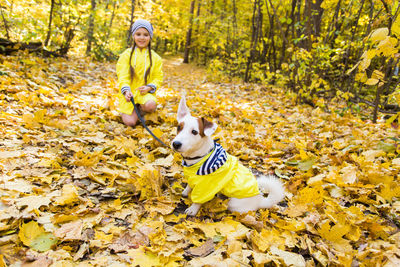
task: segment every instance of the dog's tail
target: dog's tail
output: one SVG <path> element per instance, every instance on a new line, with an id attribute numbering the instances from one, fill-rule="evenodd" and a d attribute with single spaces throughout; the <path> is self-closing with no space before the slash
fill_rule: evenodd
<path id="1" fill-rule="evenodd" d="M 263 198 L 263 199 L 259 205 L 260 208 L 270 208 L 281 201 L 285 196 L 285 192 L 284 187 L 282 183 L 276 176 L 272 175 L 264 176 L 264 175 L 257 178 L 259 179 L 257 179 L 259 187 L 262 192 L 267 192 L 269 193 L 267 198 Z"/>

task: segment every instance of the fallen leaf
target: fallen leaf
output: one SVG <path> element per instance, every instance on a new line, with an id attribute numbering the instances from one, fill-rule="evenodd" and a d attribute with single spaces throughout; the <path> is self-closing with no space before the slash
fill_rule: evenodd
<path id="1" fill-rule="evenodd" d="M 39 256 L 37 259 L 31 262 L 24 262 L 22 265 L 22 267 L 46 267 L 50 266 L 53 262 L 54 261 L 46 256 Z M 0 266 L 1 267 L 1 263 Z"/>
<path id="2" fill-rule="evenodd" d="M 58 205 L 68 205 L 79 201 L 77 188 L 72 184 L 67 184 L 63 186 L 61 196 L 56 199 L 55 204 Z"/>
<path id="3" fill-rule="evenodd" d="M 213 252 L 214 252 L 215 248 L 214 247 L 214 243 L 212 239 L 208 239 L 205 243 L 200 246 L 195 248 L 191 248 L 185 251 L 185 255 L 188 256 L 199 257 L 203 257 L 207 256 Z"/>
<path id="4" fill-rule="evenodd" d="M 48 206 L 51 202 L 51 197 L 47 196 L 37 196 L 33 195 L 31 196 L 23 197 L 16 200 L 16 204 L 19 209 L 26 206 L 27 211 L 32 211 L 36 209 L 36 210 L 43 206 Z"/>
<path id="5" fill-rule="evenodd" d="M 82 235 L 83 225 L 82 221 L 74 221 L 76 222 L 67 223 L 63 225 L 58 229 L 54 231 L 54 235 L 58 238 L 59 238 L 65 241 L 72 240 L 80 240 L 82 239 Z"/>
<path id="6" fill-rule="evenodd" d="M 272 246 L 269 252 L 280 257 L 283 261 L 286 266 L 303 267 L 307 266 L 306 265 L 305 259 L 299 254 L 294 253 L 281 250 L 273 246 Z"/>
<path id="7" fill-rule="evenodd" d="M 31 246 L 32 242 L 39 236 L 46 232 L 44 230 L 36 221 L 30 221 L 29 223 L 23 224 L 19 227 L 19 231 L 18 235 L 23 244 L 27 246 Z"/>

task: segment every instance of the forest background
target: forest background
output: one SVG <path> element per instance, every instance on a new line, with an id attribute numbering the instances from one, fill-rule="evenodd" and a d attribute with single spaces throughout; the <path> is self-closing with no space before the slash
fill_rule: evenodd
<path id="1" fill-rule="evenodd" d="M 357 112 L 370 108 L 369 114 L 376 122 L 378 111 L 390 114 L 399 113 L 399 44 L 398 40 L 400 33 L 399 2 L 391 0 L 304 0 L 279 1 L 265 0 L 246 1 L 236 0 L 187 1 L 183 0 L 149 1 L 107 0 L 75 1 L 60 0 L 44 1 L 20 1 L 6 0 L 1 4 L 2 44 L 7 46 L 7 41 L 30 43 L 33 47 L 41 46 L 57 55 L 78 54 L 91 56 L 98 60 L 115 60 L 121 51 L 131 44 L 129 29 L 135 18 L 146 18 L 152 22 L 156 30 L 153 47 L 159 54 L 184 53 L 184 62 L 192 61 L 207 66 L 211 72 L 239 78 L 246 82 L 277 84 L 286 87 L 298 95 L 298 101 L 321 107 L 333 100 L 342 99 L 348 104 L 345 108 Z"/>
<path id="2" fill-rule="evenodd" d="M 400 266 L 400 144 L 398 119 L 400 108 L 399 69 L 400 3 L 393 0 L 208 0 L 123 1 L 119 0 L 67 0 L 29 1 L 1 0 L 0 8 L 0 266 L 183 266 L 265 266 Z M 132 44 L 129 27 L 138 18 L 146 18 L 154 24 L 155 32 L 151 47 L 164 58 L 165 81 L 157 94 L 159 107 L 156 113 L 146 115 L 149 126 L 165 143 L 176 135 L 175 118 L 181 90 L 186 90 L 189 105 L 195 115 L 208 117 L 220 125 L 215 136 L 228 151 L 256 173 L 273 173 L 285 183 L 286 199 L 271 209 L 239 214 L 227 212 L 227 199 L 216 198 L 204 205 L 197 217 L 188 217 L 183 213 L 191 201 L 180 196 L 185 182 L 179 155 L 159 145 L 141 126 L 131 128 L 122 124 L 114 100 L 118 90 L 114 64 L 121 52 Z"/>

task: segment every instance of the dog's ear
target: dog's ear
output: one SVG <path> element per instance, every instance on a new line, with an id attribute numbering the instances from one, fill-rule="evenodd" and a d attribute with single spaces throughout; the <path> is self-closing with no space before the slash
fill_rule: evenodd
<path id="1" fill-rule="evenodd" d="M 190 115 L 190 111 L 186 104 L 186 101 L 185 96 L 182 96 L 182 97 L 179 104 L 177 115 L 177 121 L 180 122 L 185 116 Z"/>
<path id="2" fill-rule="evenodd" d="M 210 122 L 204 118 L 201 119 L 201 120 L 203 127 L 203 132 L 205 136 L 210 136 L 215 132 L 217 128 L 217 124 L 212 122 Z"/>

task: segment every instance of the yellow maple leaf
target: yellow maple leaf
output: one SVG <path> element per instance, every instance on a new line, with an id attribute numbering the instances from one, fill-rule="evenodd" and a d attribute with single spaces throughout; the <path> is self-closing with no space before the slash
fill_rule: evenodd
<path id="1" fill-rule="evenodd" d="M 399 197 L 400 195 L 400 188 L 398 184 L 399 183 L 393 182 L 389 183 L 384 183 L 380 193 L 379 195 L 385 199 L 386 200 L 390 202 L 392 201 L 393 197 Z"/>
<path id="2" fill-rule="evenodd" d="M 105 243 L 109 243 L 111 242 L 113 238 L 113 234 L 107 234 L 102 231 L 99 231 L 95 230 L 95 239 L 98 240 L 99 240 Z"/>
<path id="3" fill-rule="evenodd" d="M 282 259 L 286 266 L 303 267 L 307 266 L 305 260 L 302 255 L 290 252 L 285 251 L 277 248 L 276 246 L 272 246 L 270 250 L 270 251 L 273 255 L 277 255 L 280 259 Z"/>
<path id="4" fill-rule="evenodd" d="M 227 253 L 229 256 L 234 253 L 242 251 L 242 243 L 238 241 L 234 240 L 235 241 L 229 242 L 229 243 L 227 251 Z"/>
<path id="5" fill-rule="evenodd" d="M 18 236 L 24 245 L 29 246 L 30 246 L 33 241 L 39 236 L 45 233 L 44 229 L 35 221 L 31 221 L 27 223 L 20 225 L 19 230 Z"/>
<path id="6" fill-rule="evenodd" d="M 355 242 L 359 240 L 362 234 L 360 227 L 352 225 L 350 230 L 347 234 L 344 236 L 350 240 Z"/>
<path id="7" fill-rule="evenodd" d="M 32 129 L 40 126 L 40 124 L 34 119 L 34 115 L 29 113 L 24 113 L 26 114 L 23 114 L 22 118 L 25 124 L 25 127 L 29 129 Z"/>
<path id="8" fill-rule="evenodd" d="M 161 192 L 161 187 L 164 181 L 163 177 L 158 169 L 154 168 L 151 164 L 147 164 L 146 165 L 140 168 L 137 172 L 138 177 L 137 178 L 135 182 L 135 186 L 140 190 L 141 194 L 140 199 L 149 199 L 149 198 L 161 196 L 162 190 Z"/>
<path id="9" fill-rule="evenodd" d="M 86 153 L 82 151 L 78 151 L 78 152 L 74 154 L 74 161 L 73 163 L 77 166 L 81 166 L 90 167 L 96 165 L 100 160 L 102 156 L 102 152 L 100 151 Z"/>
<path id="10" fill-rule="evenodd" d="M 152 163 L 155 165 L 157 165 L 167 167 L 171 167 L 173 165 L 174 161 L 174 157 L 171 153 L 170 155 L 164 158 L 159 158 Z"/>
<path id="11" fill-rule="evenodd" d="M 281 235 L 280 231 L 278 231 L 274 229 L 269 230 L 265 229 L 261 229 L 263 230 L 259 233 L 255 231 L 252 233 L 251 238 L 252 243 L 257 247 L 260 251 L 265 252 L 272 246 L 276 246 L 280 248 L 284 249 L 285 245 L 285 238 Z"/>
<path id="12" fill-rule="evenodd" d="M 351 226 L 346 224 L 339 223 L 335 224 L 332 227 L 330 221 L 325 221 L 317 231 L 321 234 L 321 236 L 327 240 L 334 242 L 338 242 L 342 240 L 342 237 L 346 234 L 351 230 Z"/>
<path id="13" fill-rule="evenodd" d="M 164 134 L 163 133 L 159 128 L 155 128 L 153 131 L 154 135 L 159 138 L 162 138 L 160 137 Z"/>
<path id="14" fill-rule="evenodd" d="M 48 206 L 51 202 L 51 197 L 33 195 L 29 196 L 28 196 L 20 198 L 17 199 L 16 202 L 17 207 L 20 208 L 26 206 L 27 206 L 26 210 L 28 211 L 32 211 L 33 210 L 38 209 L 42 206 Z"/>
<path id="15" fill-rule="evenodd" d="M 131 257 L 133 266 L 151 267 L 156 266 L 162 266 L 161 262 L 158 256 L 154 253 L 149 251 L 145 251 L 143 247 L 142 247 L 138 249 L 132 249 L 128 250 L 128 256 Z"/>
<path id="16" fill-rule="evenodd" d="M 67 184 L 63 186 L 61 196 L 56 199 L 55 204 L 58 205 L 66 205 L 74 203 L 78 201 L 79 201 L 77 188 L 72 184 Z"/>
<path id="17" fill-rule="evenodd" d="M 357 182 L 358 179 L 357 174 L 358 176 L 357 170 L 358 170 L 356 166 L 349 164 L 345 163 L 347 164 L 340 170 L 341 174 L 341 179 L 344 183 L 351 184 Z"/>
<path id="18" fill-rule="evenodd" d="M 315 186 L 313 187 L 306 187 L 301 190 L 298 195 L 295 199 L 295 202 L 299 204 L 304 204 L 308 205 L 308 204 L 317 206 L 323 203 L 323 199 L 324 191 L 321 186 Z"/>
<path id="19" fill-rule="evenodd" d="M 306 152 L 302 149 L 300 149 L 300 156 L 301 160 L 305 160 L 309 158 L 309 157 Z"/>
<path id="20" fill-rule="evenodd" d="M 211 223 L 204 223 L 200 222 L 196 223 L 192 222 L 187 222 L 190 226 L 194 228 L 198 228 L 203 231 L 207 238 L 212 238 L 218 235 L 226 236 L 229 239 L 239 239 L 244 238 L 250 229 L 245 226 L 239 222 L 235 221 L 231 218 L 228 217 L 219 222 Z"/>
<path id="21" fill-rule="evenodd" d="M 134 156 L 127 158 L 127 164 L 132 167 L 138 166 L 137 165 L 137 163 L 141 161 L 140 160 L 138 157 Z"/>

